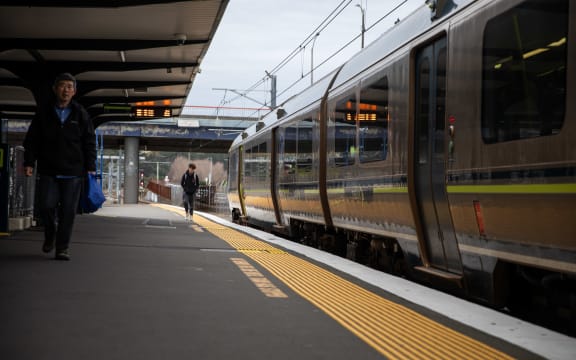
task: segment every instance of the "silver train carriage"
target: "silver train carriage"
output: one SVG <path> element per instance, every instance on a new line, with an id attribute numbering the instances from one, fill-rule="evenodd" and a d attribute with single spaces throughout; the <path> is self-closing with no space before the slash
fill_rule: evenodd
<path id="1" fill-rule="evenodd" d="M 575 297 L 576 251 L 576 100 L 575 69 L 576 0 L 532 0 L 458 1 L 438 1 L 435 10 L 423 5 L 339 68 L 288 101 L 235 139 L 229 153 L 229 199 L 233 218 L 392 272 L 410 276 L 497 306 L 521 306 L 529 294 L 555 294 L 563 302 Z"/>

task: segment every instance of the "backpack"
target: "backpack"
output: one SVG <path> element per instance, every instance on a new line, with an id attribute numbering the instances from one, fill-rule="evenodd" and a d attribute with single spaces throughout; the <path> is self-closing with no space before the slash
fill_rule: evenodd
<path id="1" fill-rule="evenodd" d="M 193 176 L 193 177 L 190 176 L 188 172 L 185 172 L 183 176 L 183 180 L 182 185 L 183 188 L 186 193 L 192 193 L 192 194 L 196 192 L 199 186 L 199 180 L 198 176 L 194 171 Z"/>

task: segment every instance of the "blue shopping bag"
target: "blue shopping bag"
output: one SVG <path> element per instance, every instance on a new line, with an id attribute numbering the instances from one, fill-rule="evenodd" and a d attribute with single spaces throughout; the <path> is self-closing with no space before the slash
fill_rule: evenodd
<path id="1" fill-rule="evenodd" d="M 106 199 L 104 195 L 100 184 L 97 179 L 97 175 L 88 173 L 84 183 L 83 189 L 80 201 L 81 213 L 92 213 L 96 211 L 101 208 Z"/>

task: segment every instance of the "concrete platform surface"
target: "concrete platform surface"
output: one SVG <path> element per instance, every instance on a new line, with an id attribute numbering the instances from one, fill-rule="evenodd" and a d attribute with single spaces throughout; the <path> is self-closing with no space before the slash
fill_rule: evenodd
<path id="1" fill-rule="evenodd" d="M 182 208 L 139 205 L 107 205 L 95 214 L 78 216 L 73 237 L 70 262 L 57 261 L 40 251 L 43 235 L 41 229 L 32 228 L 0 238 L 0 359 L 20 360 L 67 359 L 81 360 L 102 359 L 302 359 L 465 358 L 469 356 L 480 359 L 569 359 L 573 340 L 521 322 L 499 317 L 478 307 L 415 285 L 402 282 L 348 261 L 251 229 L 232 224 L 207 214 L 195 215 L 195 222 L 185 222 Z M 467 323 L 463 316 L 488 322 L 492 329 Z M 506 338 L 499 333 L 516 332 L 519 336 Z M 552 348 L 541 346 L 544 338 Z M 410 294 L 425 301 L 421 305 Z M 446 311 L 434 303 L 447 305 Z"/>
<path id="2" fill-rule="evenodd" d="M 231 259 L 241 257 L 230 245 L 208 233 L 195 230 L 178 215 L 162 209 L 141 205 L 106 207 L 96 214 L 78 216 L 73 239 L 70 262 L 57 261 L 41 252 L 42 232 L 33 229 L 0 238 L 0 360 L 37 360 L 188 359 L 377 359 L 382 358 L 377 352 L 336 323 L 327 315 L 280 284 L 275 284 L 288 294 L 287 298 L 267 297 L 259 290 Z"/>

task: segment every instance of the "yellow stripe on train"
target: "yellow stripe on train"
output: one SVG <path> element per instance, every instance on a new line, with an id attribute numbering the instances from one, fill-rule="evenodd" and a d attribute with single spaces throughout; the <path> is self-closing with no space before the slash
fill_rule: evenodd
<path id="1" fill-rule="evenodd" d="M 570 183 L 566 184 L 515 184 L 493 185 L 452 185 L 447 187 L 448 193 L 490 193 L 513 194 L 576 194 L 576 183 Z"/>

